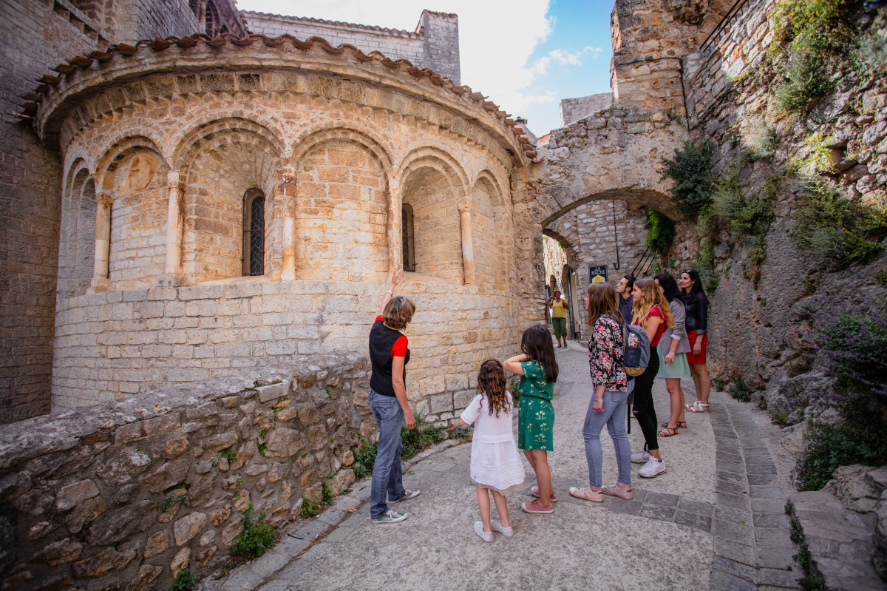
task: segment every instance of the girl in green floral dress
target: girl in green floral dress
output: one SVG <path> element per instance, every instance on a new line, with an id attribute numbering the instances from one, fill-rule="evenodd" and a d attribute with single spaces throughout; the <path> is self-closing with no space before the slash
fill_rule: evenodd
<path id="1" fill-rule="evenodd" d="M 550 467 L 547 458 L 548 452 L 553 451 L 553 436 L 554 410 L 552 405 L 553 387 L 559 371 L 550 333 L 544 325 L 536 325 L 527 329 L 523 334 L 521 342 L 521 354 L 506 361 L 503 365 L 506 370 L 521 376 L 520 385 L 518 440 L 518 447 L 523 450 L 537 477 L 538 486 L 532 488 L 532 493 L 537 499 L 522 504 L 522 509 L 529 513 L 553 513 L 552 502 L 558 501 L 552 490 Z"/>

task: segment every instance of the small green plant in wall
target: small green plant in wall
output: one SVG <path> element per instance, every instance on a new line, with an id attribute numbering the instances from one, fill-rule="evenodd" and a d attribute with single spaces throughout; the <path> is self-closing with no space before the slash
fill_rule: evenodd
<path id="1" fill-rule="evenodd" d="M 173 586 L 169 591 L 190 591 L 197 583 L 196 579 L 189 569 L 186 568 L 180 571 L 176 576 Z"/>

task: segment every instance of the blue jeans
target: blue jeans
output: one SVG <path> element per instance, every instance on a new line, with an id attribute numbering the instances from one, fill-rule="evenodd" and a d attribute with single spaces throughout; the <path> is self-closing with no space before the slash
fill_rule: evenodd
<path id="1" fill-rule="evenodd" d="M 371 488 L 371 518 L 376 519 L 385 515 L 388 510 L 387 499 L 398 499 L 405 494 L 402 479 L 401 455 L 402 451 L 401 428 L 404 421 L 404 413 L 396 397 L 383 396 L 370 389 L 368 398 L 369 406 L 380 428 L 376 459 L 373 470 Z"/>
<path id="2" fill-rule="evenodd" d="M 603 396 L 604 411 L 600 413 L 593 413 L 594 394 L 588 408 L 583 429 L 583 434 L 589 473 L 589 482 L 591 486 L 602 487 L 602 458 L 603 454 L 600 439 L 601 430 L 606 425 L 614 444 L 618 470 L 618 482 L 631 485 L 631 453 L 629 441 L 626 431 L 627 393 L 612 391 L 606 391 Z"/>

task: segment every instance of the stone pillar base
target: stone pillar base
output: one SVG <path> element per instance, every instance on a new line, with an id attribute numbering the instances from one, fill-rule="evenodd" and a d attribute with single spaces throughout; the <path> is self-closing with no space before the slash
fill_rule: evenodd
<path id="1" fill-rule="evenodd" d="M 91 282 L 90 286 L 86 291 L 87 294 L 91 294 L 108 292 L 110 289 L 110 283 L 108 278 L 100 277 L 94 277 Z"/>

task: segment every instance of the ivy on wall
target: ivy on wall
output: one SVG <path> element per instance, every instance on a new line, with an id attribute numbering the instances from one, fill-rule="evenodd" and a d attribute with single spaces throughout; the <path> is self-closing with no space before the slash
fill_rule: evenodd
<path id="1" fill-rule="evenodd" d="M 648 208 L 645 225 L 647 229 L 646 245 L 652 252 L 661 256 L 667 255 L 672 245 L 677 232 L 674 222 L 664 214 L 652 208 Z"/>
<path id="2" fill-rule="evenodd" d="M 678 210 L 688 218 L 694 217 L 711 202 L 714 181 L 713 166 L 713 159 L 715 146 L 714 142 L 697 143 L 692 141 L 686 141 L 681 149 L 675 151 L 673 158 L 662 158 L 663 169 L 662 178 L 672 180 L 673 184 L 669 191 L 674 200 Z"/>

